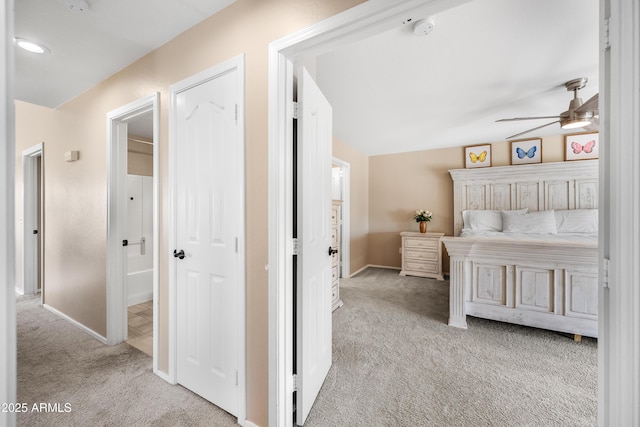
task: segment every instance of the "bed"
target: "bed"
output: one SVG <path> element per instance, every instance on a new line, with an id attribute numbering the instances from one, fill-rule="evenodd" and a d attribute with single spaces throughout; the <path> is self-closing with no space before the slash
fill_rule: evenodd
<path id="1" fill-rule="evenodd" d="M 450 310 L 449 325 L 467 329 L 467 315 L 546 329 L 575 335 L 577 341 L 582 336 L 597 337 L 598 281 L 597 205 L 598 201 L 598 160 L 546 163 L 513 166 L 450 170 L 454 185 L 454 237 L 444 237 L 443 242 L 450 257 Z M 555 219 L 554 229 L 550 217 Z"/>

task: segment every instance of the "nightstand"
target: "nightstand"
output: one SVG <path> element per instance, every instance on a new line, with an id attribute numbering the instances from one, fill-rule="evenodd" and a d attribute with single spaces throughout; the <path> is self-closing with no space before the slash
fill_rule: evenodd
<path id="1" fill-rule="evenodd" d="M 441 238 L 445 234 L 430 232 L 425 233 L 411 232 L 401 232 L 402 244 L 402 267 L 400 275 L 406 275 L 433 278 L 440 280 L 444 280 L 442 272 L 442 247 Z"/>

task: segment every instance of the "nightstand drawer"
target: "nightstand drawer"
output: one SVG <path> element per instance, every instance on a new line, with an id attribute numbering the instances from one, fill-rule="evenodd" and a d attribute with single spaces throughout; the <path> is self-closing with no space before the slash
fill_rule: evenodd
<path id="1" fill-rule="evenodd" d="M 404 256 L 409 259 L 420 260 L 431 261 L 435 262 L 438 261 L 438 252 L 434 250 L 421 250 L 411 249 L 407 248 L 405 251 Z"/>
<path id="2" fill-rule="evenodd" d="M 337 266 L 333 266 L 332 269 L 332 282 L 336 281 L 339 277 L 338 271 L 338 267 Z"/>
<path id="3" fill-rule="evenodd" d="M 406 260 L 404 267 L 405 270 L 410 270 L 419 272 L 432 273 L 439 273 L 440 271 L 438 264 L 434 262 L 422 262 L 418 261 Z"/>
<path id="4" fill-rule="evenodd" d="M 338 211 L 338 207 L 334 206 L 333 205 L 331 212 L 331 224 L 333 225 L 338 224 L 339 215 Z"/>
<path id="5" fill-rule="evenodd" d="M 409 237 L 405 239 L 405 246 L 408 248 L 420 248 L 437 250 L 440 243 L 440 238 L 433 239 L 421 238 L 411 238 Z"/>
<path id="6" fill-rule="evenodd" d="M 338 285 L 334 285 L 333 287 L 332 285 L 332 302 L 334 302 L 338 300 L 339 298 L 339 287 Z"/>
<path id="7" fill-rule="evenodd" d="M 334 228 L 332 228 L 331 233 L 331 246 L 335 248 L 337 248 L 338 244 L 338 231 Z"/>

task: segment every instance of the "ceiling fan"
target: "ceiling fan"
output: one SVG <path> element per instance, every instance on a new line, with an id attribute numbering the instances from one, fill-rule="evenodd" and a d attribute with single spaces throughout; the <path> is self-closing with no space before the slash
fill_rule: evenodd
<path id="1" fill-rule="evenodd" d="M 520 117 L 498 120 L 495 122 L 502 122 L 528 120 L 549 119 L 558 119 L 558 120 L 539 126 L 535 127 L 508 137 L 505 139 L 510 139 L 551 125 L 559 122 L 562 129 L 572 129 L 586 127 L 594 123 L 597 127 L 598 115 L 598 93 L 584 103 L 578 95 L 578 91 L 586 86 L 587 80 L 586 76 L 568 81 L 564 84 L 568 91 L 574 91 L 574 96 L 569 105 L 569 109 L 556 116 Z"/>

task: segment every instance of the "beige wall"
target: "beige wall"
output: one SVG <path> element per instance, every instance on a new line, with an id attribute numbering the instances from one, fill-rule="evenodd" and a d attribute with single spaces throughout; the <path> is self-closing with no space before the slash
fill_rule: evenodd
<path id="1" fill-rule="evenodd" d="M 417 223 L 412 219 L 415 209 L 426 209 L 433 212 L 433 218 L 429 225 L 429 231 L 443 232 L 448 235 L 453 235 L 453 186 L 448 170 L 453 169 L 464 168 L 464 154 L 462 146 L 453 148 L 422 151 L 389 155 L 373 156 L 369 158 L 369 217 L 368 264 L 395 267 L 401 267 L 400 242 L 399 231 L 418 231 Z M 564 136 L 543 137 L 542 152 L 543 162 L 558 162 L 564 159 Z M 510 165 L 510 143 L 506 141 L 492 143 L 493 166 Z M 448 259 L 446 253 L 443 261 L 444 271 L 448 271 Z M 468 145 L 475 145 L 483 142 L 473 142 Z"/>
<path id="2" fill-rule="evenodd" d="M 246 63 L 246 210 L 267 212 L 267 144 L 268 44 L 272 41 L 304 28 L 362 2 L 362 0 L 240 0 L 88 91 L 55 110 L 17 102 L 17 152 L 44 140 L 45 186 L 45 302 L 102 335 L 106 335 L 106 183 L 107 179 L 105 119 L 108 112 L 157 91 L 161 93 L 160 130 L 160 230 L 168 230 L 168 127 L 169 85 L 244 52 Z M 258 425 L 267 426 L 268 408 L 267 273 L 264 267 L 267 263 L 267 216 L 263 215 L 246 223 L 247 328 L 247 418 Z M 160 240 L 159 345 L 158 358 L 160 370 L 166 372 L 168 368 L 168 267 L 169 257 L 168 236 L 163 232 Z M 63 152 L 74 149 L 80 151 L 80 162 L 64 163 Z M 21 194 L 22 171 L 21 160 L 16 156 L 17 193 Z M 17 218 L 23 218 L 20 199 L 17 206 Z M 22 249 L 22 238 L 18 236 L 18 254 Z"/>
<path id="3" fill-rule="evenodd" d="M 349 220 L 350 234 L 350 270 L 347 274 L 352 274 L 357 271 L 368 265 L 368 239 L 369 193 L 368 187 L 369 175 L 369 159 L 367 156 L 336 138 L 333 138 L 333 156 L 350 164 L 350 169 L 350 216 Z"/>
<path id="4" fill-rule="evenodd" d="M 128 174 L 148 176 L 153 176 L 153 146 L 129 139 L 128 142 L 128 151 L 127 162 Z M 146 138 L 135 137 L 135 139 L 144 141 Z"/>

